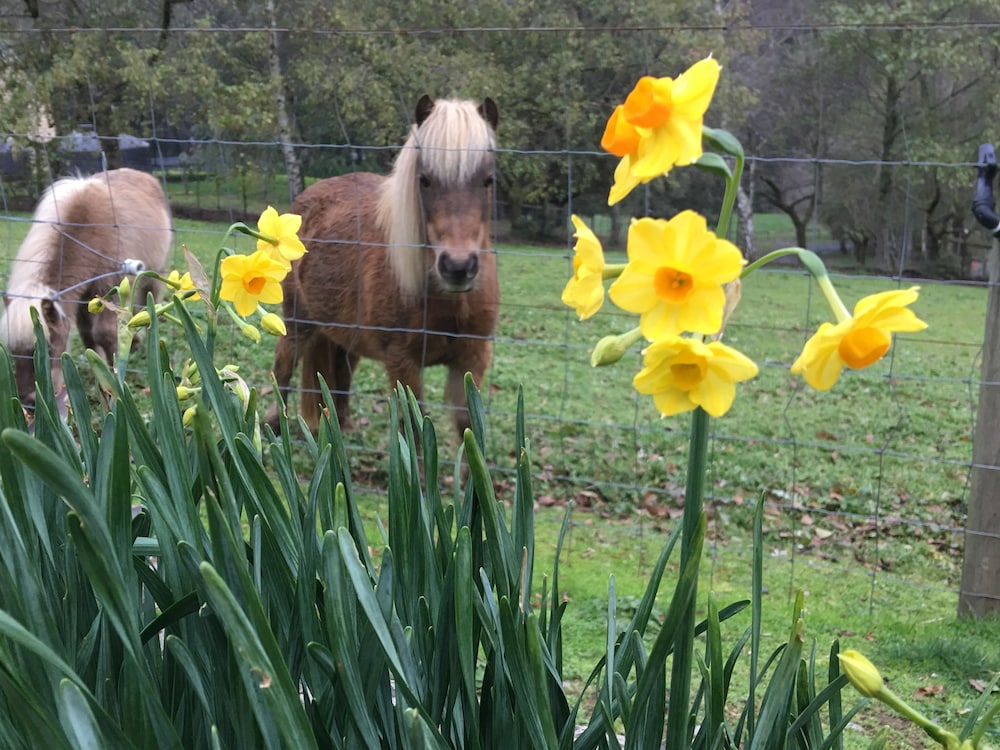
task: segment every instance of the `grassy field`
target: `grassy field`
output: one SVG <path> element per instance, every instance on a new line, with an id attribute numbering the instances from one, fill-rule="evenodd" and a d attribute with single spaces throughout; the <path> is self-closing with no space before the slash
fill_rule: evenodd
<path id="1" fill-rule="evenodd" d="M 955 611 L 976 394 L 974 385 L 987 295 L 982 287 L 925 283 L 916 310 L 931 326 L 925 333 L 899 337 L 890 356 L 866 372 L 846 374 L 830 393 L 813 393 L 787 371 L 814 326 L 829 316 L 810 278 L 788 266 L 751 276 L 743 285 L 743 300 L 726 333 L 726 341 L 759 362 L 761 375 L 739 389 L 733 411 L 714 423 L 711 462 L 710 564 L 705 565 L 702 591 L 715 590 L 723 603 L 748 597 L 750 552 L 749 517 L 759 497 L 766 502 L 767 653 L 786 639 L 792 591 L 802 588 L 808 600 L 807 625 L 822 661 L 834 637 L 846 648 L 859 648 L 879 664 L 897 692 L 949 727 L 960 728 L 964 710 L 978 697 L 975 686 L 1000 672 L 1000 622 L 957 621 Z M 518 390 L 523 389 L 532 448 L 540 550 L 553 549 L 563 512 L 571 507 L 571 531 L 561 570 L 563 588 L 571 601 L 566 638 L 567 676 L 581 682 L 602 651 L 609 575 L 615 575 L 620 605 L 640 596 L 645 577 L 682 505 L 688 418 L 663 419 L 630 386 L 640 360 L 636 350 L 615 366 L 593 370 L 588 352 L 599 337 L 631 328 L 634 321 L 608 307 L 584 324 L 558 302 L 569 267 L 568 250 L 505 246 L 498 249 L 503 299 L 494 363 L 482 392 L 490 415 L 490 448 L 501 498 L 511 485 L 513 417 Z M 364 361 L 355 379 L 354 414 L 360 429 L 350 435 L 357 487 L 365 491 L 372 519 L 381 512 L 388 424 L 387 387 L 380 366 Z M 267 390 L 274 339 L 254 344 L 233 330 L 220 338 L 219 362 L 236 362 L 249 383 Z M 216 254 L 224 226 L 178 220 L 176 264 L 183 244 L 207 262 Z M 458 447 L 441 401 L 443 371 L 428 371 L 427 407 L 451 449 Z M 841 276 L 834 281 L 849 307 L 861 296 L 896 284 L 886 279 Z M 11 256 L 27 226 L 22 220 L 0 223 L 0 240 Z M 884 716 L 873 709 L 851 734 L 856 748 Z M 923 741 L 900 725 L 896 747 L 921 747 Z M 725 627 L 731 644 L 747 622 L 739 619 Z M 784 245 L 777 233 L 767 241 Z M 235 249 L 251 248 L 244 238 Z"/>
<path id="2" fill-rule="evenodd" d="M 974 379 L 982 331 L 986 293 L 982 287 L 925 283 L 917 310 L 931 325 L 923 334 L 899 337 L 889 358 L 865 373 L 847 373 L 831 392 L 815 394 L 787 371 L 809 333 L 830 315 L 812 283 L 799 269 L 785 267 L 750 277 L 725 339 L 761 364 L 761 376 L 740 388 L 733 412 L 715 423 L 711 464 L 711 564 L 706 566 L 703 591 L 714 590 L 723 601 L 744 598 L 749 587 L 749 515 L 758 497 L 766 499 L 768 614 L 771 649 L 785 640 L 793 591 L 803 588 L 808 600 L 807 622 L 821 661 L 834 638 L 873 656 L 897 690 L 944 724 L 954 727 L 977 694 L 975 686 L 1000 671 L 1000 622 L 958 622 L 955 613 L 975 401 Z M 637 351 L 612 368 L 590 368 L 588 351 L 600 336 L 630 328 L 634 322 L 609 307 L 584 324 L 557 301 L 569 267 L 566 250 L 504 246 L 498 255 L 504 300 L 493 365 L 483 392 L 491 417 L 491 451 L 501 492 L 510 489 L 513 417 L 518 389 L 523 389 L 533 450 L 540 534 L 552 549 L 565 506 L 572 506 L 572 531 L 561 575 L 572 604 L 567 637 L 567 661 L 581 682 L 601 652 L 609 575 L 615 574 L 620 602 L 640 595 L 646 574 L 682 504 L 688 418 L 663 419 L 629 385 L 640 361 Z M 374 363 L 365 362 L 356 379 L 355 417 L 361 427 L 353 436 L 357 483 L 372 490 L 372 515 L 379 511 L 387 431 L 384 374 Z M 270 347 L 237 340 L 233 358 L 247 366 L 251 380 L 266 386 Z M 863 295 L 895 285 L 887 279 L 839 277 L 835 282 L 849 307 Z M 450 418 L 440 404 L 444 372 L 430 370 L 428 392 L 429 409 L 443 435 L 450 432 Z M 178 239 L 195 246 L 210 238 L 199 225 L 181 226 Z M 886 716 L 876 711 L 855 730 L 858 744 Z M 900 747 L 919 747 L 923 740 L 900 724 Z M 747 622 L 737 620 L 727 630 L 733 641 Z M 774 246 L 788 243 L 766 222 Z"/>

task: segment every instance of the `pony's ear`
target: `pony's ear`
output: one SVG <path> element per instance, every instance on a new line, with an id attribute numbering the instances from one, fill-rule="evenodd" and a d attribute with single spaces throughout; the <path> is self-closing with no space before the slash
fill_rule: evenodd
<path id="1" fill-rule="evenodd" d="M 421 97 L 416 106 L 415 115 L 415 122 L 417 126 L 420 126 L 430 115 L 434 107 L 434 101 L 430 96 L 425 94 Z"/>
<path id="2" fill-rule="evenodd" d="M 61 305 L 55 300 L 51 298 L 45 298 L 41 300 L 41 307 L 42 317 L 50 327 L 55 326 L 65 317 Z"/>
<path id="3" fill-rule="evenodd" d="M 498 126 L 499 116 L 498 108 L 494 100 L 490 97 L 486 97 L 483 103 L 478 107 L 478 111 L 483 118 L 488 122 L 495 132 Z"/>

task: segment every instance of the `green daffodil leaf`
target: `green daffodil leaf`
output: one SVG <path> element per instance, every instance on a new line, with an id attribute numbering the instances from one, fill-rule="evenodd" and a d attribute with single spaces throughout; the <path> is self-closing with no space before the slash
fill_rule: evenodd
<path id="1" fill-rule="evenodd" d="M 732 178 L 732 173 L 724 158 L 718 154 L 710 152 L 704 152 L 694 165 L 695 166 L 718 175 L 728 180 Z"/>

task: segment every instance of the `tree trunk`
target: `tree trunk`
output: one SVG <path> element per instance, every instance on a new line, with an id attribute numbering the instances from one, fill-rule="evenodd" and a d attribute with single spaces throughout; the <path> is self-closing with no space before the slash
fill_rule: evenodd
<path id="1" fill-rule="evenodd" d="M 896 140 L 898 136 L 900 124 L 899 106 L 902 92 L 895 78 L 889 75 L 886 82 L 885 107 L 880 158 L 881 164 L 879 170 L 878 187 L 879 219 L 882 225 L 876 234 L 875 263 L 877 269 L 888 272 L 894 270 L 892 260 L 894 253 L 890 244 L 895 234 L 889 225 L 892 220 L 890 202 L 893 189 L 893 175 L 890 167 L 886 164 L 892 157 Z"/>
<path id="2" fill-rule="evenodd" d="M 744 257 L 749 261 L 756 260 L 757 254 L 754 239 L 754 223 L 752 190 L 753 178 L 751 173 L 750 186 L 750 192 L 744 190 L 742 185 L 737 185 L 736 206 L 739 221 L 738 226 L 737 244 L 743 252 Z"/>
<path id="3" fill-rule="evenodd" d="M 279 49 L 280 41 L 274 0 L 267 0 L 267 8 L 270 26 L 269 37 L 269 57 L 271 81 L 274 91 L 278 128 L 278 136 L 281 147 L 287 173 L 290 203 L 304 188 L 301 166 L 292 141 L 290 121 Z"/>
<path id="4" fill-rule="evenodd" d="M 990 282 L 983 348 L 978 409 L 973 449 L 972 489 L 965 533 L 964 555 L 958 606 L 958 615 L 973 615 L 977 617 L 1000 613 L 1000 467 L 1000 284 L 1000 252 L 994 242 L 988 264 Z"/>
<path id="5" fill-rule="evenodd" d="M 796 239 L 796 246 L 803 248 L 807 248 L 808 242 L 808 234 L 807 230 L 810 217 L 801 217 L 794 213 L 790 213 L 790 217 L 792 220 L 795 231 Z"/>

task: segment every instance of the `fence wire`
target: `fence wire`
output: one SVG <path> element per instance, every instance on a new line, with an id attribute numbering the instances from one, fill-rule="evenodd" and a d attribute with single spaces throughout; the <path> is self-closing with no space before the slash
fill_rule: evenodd
<path id="1" fill-rule="evenodd" d="M 733 416 L 714 421 L 709 486 L 714 574 L 725 578 L 748 565 L 749 548 L 731 542 L 746 535 L 748 511 L 760 497 L 767 503 L 768 554 L 787 564 L 789 589 L 797 586 L 797 568 L 807 564 L 838 576 L 845 567 L 863 570 L 870 584 L 864 601 L 871 612 L 880 606 L 879 582 L 898 583 L 937 593 L 957 594 L 969 483 L 973 467 L 972 455 L 987 284 L 984 276 L 945 279 L 915 277 L 902 251 L 891 275 L 875 276 L 851 264 L 831 238 L 816 243 L 835 268 L 834 279 L 852 300 L 874 290 L 920 284 L 924 298 L 949 301 L 964 314 L 964 328 L 952 319 L 938 335 L 934 319 L 925 335 L 900 337 L 884 362 L 863 373 L 845 373 L 835 393 L 811 394 L 788 374 L 789 362 L 824 315 L 810 279 L 795 265 L 761 272 L 726 335 L 762 365 L 758 380 L 739 389 Z M 566 140 L 562 148 L 517 149 L 501 146 L 497 153 L 510 160 L 555 159 L 565 164 L 564 200 L 523 209 L 559 229 L 562 239 L 536 245 L 513 236 L 501 206 L 493 229 L 503 296 L 493 364 L 482 393 L 493 421 L 491 453 L 501 491 L 514 483 L 510 459 L 517 388 L 523 388 L 534 459 L 534 482 L 542 518 L 558 524 L 558 508 L 574 508 L 569 553 L 593 543 L 589 530 L 606 524 L 606 538 L 635 546 L 642 567 L 653 563 L 646 549 L 680 515 L 688 422 L 660 419 L 649 402 L 630 387 L 641 358 L 635 349 L 616 368 L 589 369 L 589 351 L 599 336 L 631 326 L 625 317 L 606 310 L 595 324 L 581 324 L 559 304 L 560 282 L 572 272 L 569 216 L 578 211 L 596 223 L 600 216 L 575 205 L 575 170 L 608 155 Z M 172 138 L 153 132 L 145 168 L 161 178 L 175 201 L 177 240 L 171 266 L 182 269 L 182 245 L 210 250 L 231 221 L 252 219 L 266 204 L 287 207 L 288 198 L 273 178 L 282 172 L 281 147 L 273 140 Z M 388 388 L 378 365 L 360 364 L 352 389 L 358 429 L 349 435 L 359 489 L 378 495 L 384 486 Z M 1 265 L 10 268 L 40 189 L 61 175 L 48 148 L 23 172 L 0 170 Z M 862 179 L 876 179 L 879 170 L 937 168 L 953 174 L 971 174 L 969 161 L 851 159 L 747 154 L 749 164 L 865 169 Z M 237 338 L 222 354 L 238 361 L 249 383 L 270 393 L 271 340 L 257 348 Z M 385 166 L 399 148 L 344 141 L 339 144 L 295 143 L 301 153 L 333 152 L 359 166 Z M 445 433 L 450 420 L 442 405 L 443 379 L 433 374 L 428 378 L 427 407 Z M 409 34 L 568 32 L 592 29 L 535 27 L 530 29 L 409 29 Z M 967 216 L 969 260 L 982 271 L 987 243 Z M 906 183 L 900 223 L 910 235 L 914 203 Z M 400 31 L 299 29 L 295 33 L 373 35 Z M 176 29 L 172 33 L 260 33 L 262 29 Z M 920 22 L 923 30 L 947 31 L 951 24 Z M 770 304 L 795 311 L 783 318 L 763 308 Z M 998 23 L 962 23 L 962 28 L 994 29 Z M 800 307 L 773 297 L 785 294 L 802 298 Z M 108 146 L 119 137 L 95 132 L 98 142 Z M 646 192 L 641 205 L 655 209 L 655 198 Z M 913 25 L 880 24 L 879 29 L 912 29 Z M 51 31 L 53 35 L 88 32 L 84 28 Z M 770 297 L 767 303 L 753 301 L 757 290 Z M 0 137 L 24 140 L 27 134 L 10 132 Z M 150 96 L 152 123 L 159 120 Z M 710 25 L 675 30 L 719 29 Z M 138 31 L 104 28 L 106 33 Z M 80 356 L 79 341 L 69 351 Z"/>

